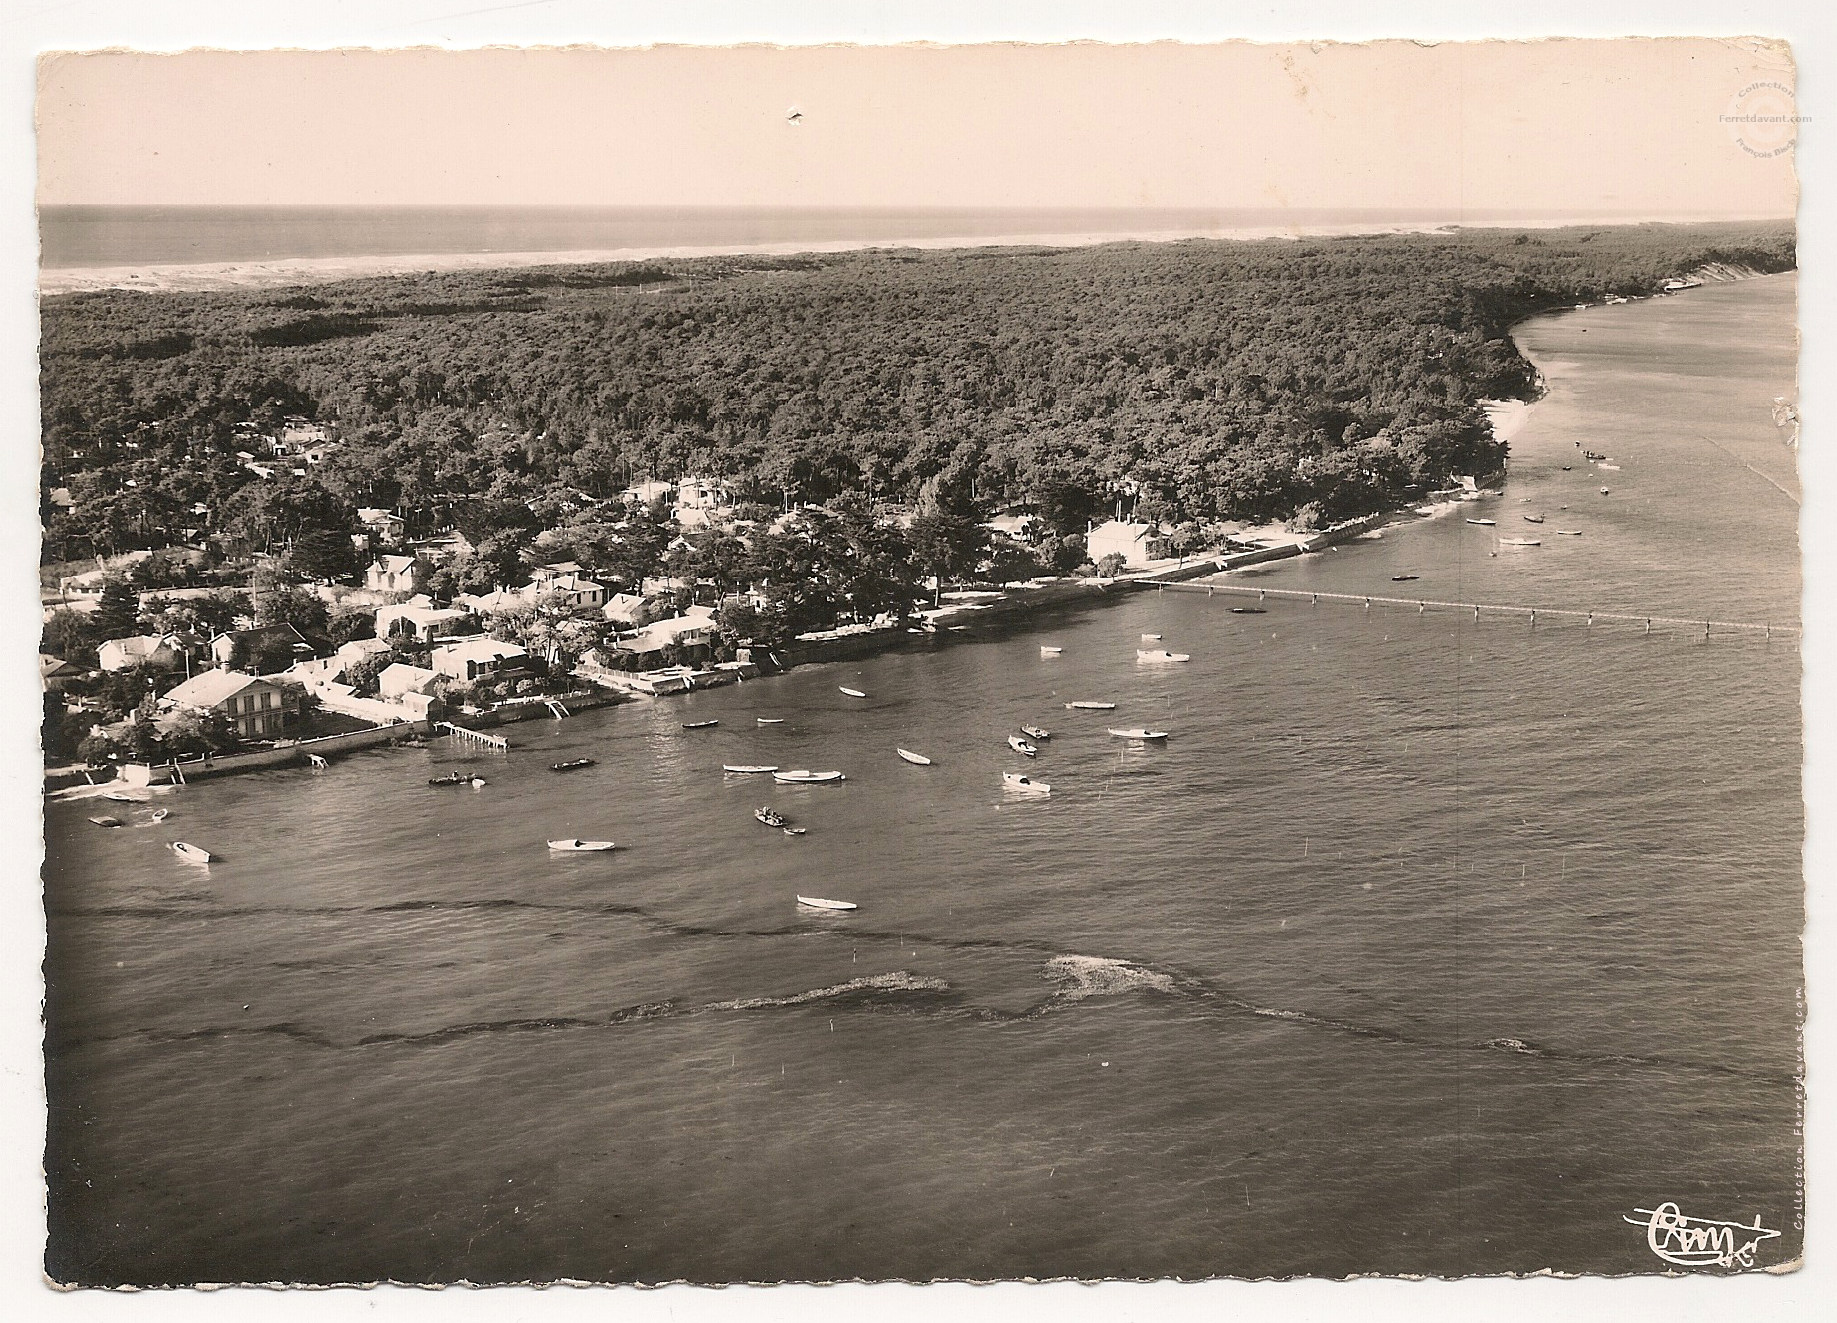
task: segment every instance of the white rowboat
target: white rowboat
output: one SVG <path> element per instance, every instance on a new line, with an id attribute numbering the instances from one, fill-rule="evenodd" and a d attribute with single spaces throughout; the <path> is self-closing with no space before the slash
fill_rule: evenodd
<path id="1" fill-rule="evenodd" d="M 1042 656 L 1055 656 L 1063 653 L 1063 648 L 1059 646 L 1055 646 L 1041 645 L 1040 652 Z"/>
<path id="2" fill-rule="evenodd" d="M 838 686 L 841 693 L 848 696 L 858 698 L 864 698 L 868 696 L 865 692 L 845 686 Z"/>
<path id="3" fill-rule="evenodd" d="M 776 782 L 788 784 L 803 784 L 837 782 L 845 779 L 844 774 L 839 771 L 814 771 L 806 769 L 796 769 L 788 771 L 778 771 L 771 774 Z"/>
<path id="4" fill-rule="evenodd" d="M 1168 739 L 1168 732 L 1151 730 L 1144 728 L 1123 729 L 1109 728 L 1109 734 L 1116 737 L 1139 741 L 1156 741 Z"/>
<path id="5" fill-rule="evenodd" d="M 897 748 L 896 753 L 903 760 L 914 765 L 927 766 L 932 765 L 932 759 L 912 751 L 902 748 Z"/>
<path id="6" fill-rule="evenodd" d="M 210 852 L 200 847 L 181 841 L 169 842 L 169 847 L 181 859 L 188 863 L 205 864 L 212 862 L 213 857 Z"/>
<path id="7" fill-rule="evenodd" d="M 777 765 L 723 765 L 723 773 L 742 775 L 773 773 L 778 770 Z"/>
<path id="8" fill-rule="evenodd" d="M 768 718 L 760 717 L 755 719 L 758 725 L 782 724 L 786 720 L 782 718 Z"/>
<path id="9" fill-rule="evenodd" d="M 1137 658 L 1139 662 L 1154 663 L 1183 663 L 1190 660 L 1190 654 L 1176 653 L 1163 650 L 1137 650 Z"/>
<path id="10" fill-rule="evenodd" d="M 1018 736 L 1009 736 L 1007 742 L 1011 749 L 1028 757 L 1033 757 L 1037 755 L 1038 751 L 1037 747 Z"/>
<path id="11" fill-rule="evenodd" d="M 1560 536 L 1566 536 L 1577 537 L 1582 535 L 1582 530 L 1562 530 L 1560 529 L 1555 532 Z"/>
<path id="12" fill-rule="evenodd" d="M 852 911 L 858 908 L 856 903 L 839 900 L 811 897 L 799 895 L 795 898 L 799 904 L 810 908 L 835 911 Z"/>
<path id="13" fill-rule="evenodd" d="M 615 842 L 608 840 L 586 840 L 575 838 L 566 840 L 551 840 L 547 842 L 549 850 L 559 852 L 601 852 L 610 851 L 615 848 Z"/>
<path id="14" fill-rule="evenodd" d="M 1159 633 L 1144 633 L 1140 636 L 1143 641 L 1162 641 L 1163 635 Z"/>
<path id="15" fill-rule="evenodd" d="M 1465 520 L 1466 524 L 1481 526 L 1494 526 L 1496 521 L 1492 519 L 1482 518 L 1469 518 Z"/>
<path id="16" fill-rule="evenodd" d="M 1002 773 L 1002 780 L 1005 788 L 1042 795 L 1050 794 L 1052 788 L 1049 784 L 1036 781 L 1026 775 L 1018 773 Z"/>
<path id="17" fill-rule="evenodd" d="M 1065 703 L 1065 708 L 1069 710 L 1082 710 L 1105 711 L 1114 710 L 1116 703 L 1091 701 L 1076 701 Z"/>

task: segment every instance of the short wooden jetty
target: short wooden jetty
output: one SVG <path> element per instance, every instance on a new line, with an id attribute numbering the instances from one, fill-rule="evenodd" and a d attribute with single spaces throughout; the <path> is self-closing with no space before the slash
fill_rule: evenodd
<path id="1" fill-rule="evenodd" d="M 1682 627 L 1708 635 L 1716 631 L 1797 638 L 1802 632 L 1800 627 L 1762 622 L 1736 622 L 1703 618 L 1686 618 L 1618 612 L 1496 603 L 1480 603 L 1265 587 L 1240 584 L 1215 584 L 1147 579 L 1136 581 L 1143 587 L 1210 595 L 1219 594 L 1315 604 L 1326 602 L 1371 606 L 1410 607 L 1423 614 L 1430 609 L 1469 612 L 1477 622 L 1485 614 L 1525 617 L 1534 626 L 1540 618 L 1580 621 L 1590 625 L 1600 622 L 1618 622 L 1642 625 L 1648 634 L 1654 626 Z"/>
<path id="2" fill-rule="evenodd" d="M 455 738 L 469 742 L 498 751 L 507 751 L 509 746 L 507 739 L 466 728 L 450 722 L 439 722 L 436 728 L 444 731 Z"/>

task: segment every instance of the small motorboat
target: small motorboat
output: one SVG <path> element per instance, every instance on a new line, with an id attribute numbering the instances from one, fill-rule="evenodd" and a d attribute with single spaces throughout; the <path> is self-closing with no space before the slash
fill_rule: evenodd
<path id="1" fill-rule="evenodd" d="M 1500 546 L 1523 547 L 1536 547 L 1541 546 L 1540 540 L 1527 538 L 1502 538 L 1498 540 Z"/>
<path id="2" fill-rule="evenodd" d="M 1159 633 L 1144 633 L 1140 636 L 1143 641 L 1162 641 L 1163 635 Z"/>
<path id="3" fill-rule="evenodd" d="M 698 721 L 681 723 L 682 728 L 686 730 L 702 729 L 719 726 L 718 718 Z"/>
<path id="4" fill-rule="evenodd" d="M 1526 514 L 1522 516 L 1525 521 L 1534 524 L 1542 524 L 1545 516 Z"/>
<path id="5" fill-rule="evenodd" d="M 756 719 L 757 724 L 762 725 L 783 724 L 786 719 L 780 718 L 768 718 L 760 717 Z"/>
<path id="6" fill-rule="evenodd" d="M 858 908 L 856 903 L 846 901 L 797 895 L 796 900 L 799 905 L 815 909 L 834 911 L 852 911 Z"/>
<path id="7" fill-rule="evenodd" d="M 1599 493 L 1604 496 L 1610 494 L 1610 489 L 1604 486 L 1599 489 Z"/>
<path id="8" fill-rule="evenodd" d="M 816 771 L 805 769 L 796 769 L 788 771 L 779 771 L 772 774 L 775 781 L 786 784 L 812 784 L 836 782 L 845 780 L 844 774 L 836 770 Z"/>
<path id="9" fill-rule="evenodd" d="M 547 842 L 549 850 L 557 852 L 601 852 L 610 851 L 615 848 L 615 842 L 608 840 L 587 840 L 575 838 L 566 840 L 551 840 Z"/>
<path id="10" fill-rule="evenodd" d="M 778 771 L 777 765 L 723 765 L 723 773 L 741 775 L 766 774 Z"/>
<path id="11" fill-rule="evenodd" d="M 1176 653 L 1164 650 L 1137 650 L 1137 662 L 1154 663 L 1167 663 L 1186 662 L 1190 660 L 1190 654 Z"/>
<path id="12" fill-rule="evenodd" d="M 1479 526 L 1494 526 L 1496 521 L 1489 518 L 1469 518 L 1464 521 L 1468 524 Z"/>
<path id="13" fill-rule="evenodd" d="M 1082 710 L 1105 711 L 1112 710 L 1116 707 L 1116 703 L 1093 701 L 1075 701 L 1064 704 L 1065 708 L 1069 710 Z"/>
<path id="14" fill-rule="evenodd" d="M 913 765 L 926 766 L 932 765 L 932 759 L 918 753 L 902 748 L 896 748 L 897 755 L 903 760 Z"/>
<path id="15" fill-rule="evenodd" d="M 1020 728 L 1023 734 L 1034 740 L 1041 741 L 1050 740 L 1051 736 L 1050 732 L 1041 727 L 1033 725 L 1022 725 Z"/>
<path id="16" fill-rule="evenodd" d="M 782 829 L 784 835 L 793 837 L 803 835 L 807 833 L 807 828 L 799 826 L 787 826 Z"/>
<path id="17" fill-rule="evenodd" d="M 107 828 L 118 828 L 122 826 L 121 820 L 115 817 L 106 815 L 91 816 L 88 820 L 96 825 Z"/>
<path id="18" fill-rule="evenodd" d="M 170 810 L 163 808 L 152 811 L 150 817 L 150 821 L 154 823 L 159 823 L 164 821 L 170 816 Z"/>
<path id="19" fill-rule="evenodd" d="M 1581 530 L 1566 530 L 1558 529 L 1556 531 L 1557 535 L 1575 537 L 1583 535 Z"/>
<path id="20" fill-rule="evenodd" d="M 1391 575 L 1391 581 L 1396 582 L 1405 582 L 1418 580 L 1419 576 L 1414 574 Z"/>
<path id="21" fill-rule="evenodd" d="M 581 758 L 556 763 L 551 765 L 550 770 L 554 772 L 567 772 L 581 769 L 595 765 L 596 760 L 591 758 Z"/>
<path id="22" fill-rule="evenodd" d="M 1018 773 L 1002 773 L 1003 788 L 1041 795 L 1050 794 L 1051 788 L 1049 784 L 1036 781 L 1026 775 Z"/>
<path id="23" fill-rule="evenodd" d="M 840 692 L 848 696 L 856 698 L 866 698 L 868 695 L 863 691 L 845 686 L 838 686 Z"/>
<path id="24" fill-rule="evenodd" d="M 1031 758 L 1037 756 L 1038 748 L 1034 745 L 1019 736 L 1009 736 L 1007 740 L 1009 747 L 1018 753 Z"/>
<path id="25" fill-rule="evenodd" d="M 212 853 L 200 847 L 181 841 L 169 842 L 169 848 L 183 861 L 194 864 L 209 864 L 213 859 Z"/>
<path id="26" fill-rule="evenodd" d="M 1230 608 L 1231 613 L 1236 614 L 1266 614 L 1265 608 L 1254 607 L 1238 606 Z"/>
<path id="27" fill-rule="evenodd" d="M 1064 648 L 1060 646 L 1040 645 L 1040 652 L 1042 656 L 1056 656 L 1062 654 Z"/>
<path id="28" fill-rule="evenodd" d="M 1572 471 L 1572 466 L 1564 465 L 1562 467 L 1562 471 L 1567 472 Z"/>
<path id="29" fill-rule="evenodd" d="M 428 778 L 429 787 L 442 787 L 468 784 L 473 778 L 456 770 L 439 777 Z"/>
<path id="30" fill-rule="evenodd" d="M 789 820 L 768 806 L 762 806 L 752 813 L 756 820 L 765 825 L 780 828 L 786 828 L 789 824 Z"/>
<path id="31" fill-rule="evenodd" d="M 1165 741 L 1168 737 L 1169 732 L 1152 730 L 1145 728 L 1131 728 L 1127 729 L 1109 728 L 1109 734 L 1116 737 L 1137 741 Z"/>

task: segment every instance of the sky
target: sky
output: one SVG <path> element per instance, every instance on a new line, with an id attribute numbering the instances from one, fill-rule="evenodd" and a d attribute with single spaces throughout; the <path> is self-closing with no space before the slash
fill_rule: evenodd
<path id="1" fill-rule="evenodd" d="M 1748 40 L 1672 39 L 1458 43 L 810 47 L 125 53 L 44 56 L 39 67 L 39 202 L 46 204 L 722 205 L 1360 208 L 1666 217 L 1793 214 L 1792 152 L 1770 156 L 1764 129 L 1724 122 L 1743 96 L 1782 99 L 1794 78 L 1786 48 Z"/>

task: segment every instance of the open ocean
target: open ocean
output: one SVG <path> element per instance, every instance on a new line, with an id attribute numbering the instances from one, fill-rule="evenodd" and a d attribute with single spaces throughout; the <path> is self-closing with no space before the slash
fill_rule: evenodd
<path id="1" fill-rule="evenodd" d="M 508 755 L 433 745 L 197 785 L 160 796 L 172 820 L 100 831 L 77 804 L 47 806 L 51 1274 L 87 1282 L 605 1279 L 659 1281 L 1659 1271 L 1633 1210 L 1672 1200 L 1691 1216 L 1763 1223 L 1762 1268 L 1799 1254 L 1800 655 L 1795 638 L 1403 608 L 1275 602 L 1264 615 L 1231 614 L 1234 596 L 1144 592 L 1120 603 L 718 691 L 506 728 Z M 1768 415 L 1795 380 L 1794 279 L 1790 274 L 1536 320 L 1517 334 L 1549 379 L 1484 529 L 1473 505 L 1235 582 L 1796 625 L 1799 587 L 1795 460 Z M 1026 721 L 1054 732 L 1029 772 L 1054 786 L 1041 802 L 1003 796 L 1004 737 Z M 846 784 L 793 788 L 720 774 L 723 761 L 842 768 Z M 546 837 L 612 836 L 613 855 L 550 857 Z M 1164 748 L 1126 746 L 1104 727 L 1146 722 L 1173 732 Z M 1156 669 L 1134 659 L 1144 631 L 1194 660 Z M 1497 548 L 1531 510 L 1546 515 L 1539 548 Z M 768 801 L 810 830 L 790 839 L 749 816 Z M 795 892 L 856 900 L 849 916 L 799 911 Z M 487 787 L 430 790 L 428 775 L 476 767 Z M 200 870 L 161 848 L 176 836 L 222 855 Z M 1593 472 L 1575 443 L 1610 454 L 1619 471 Z M 560 777 L 547 764 L 580 755 L 599 765 Z M 1065 711 L 1077 699 L 1116 701 L 1112 714 Z"/>
<path id="2" fill-rule="evenodd" d="M 896 245 L 1108 238 L 1205 237 L 1257 233 L 1335 232 L 1454 225 L 1549 224 L 1572 218 L 1560 213 L 1365 209 L 1064 208 L 534 207 L 312 207 L 47 206 L 40 210 L 42 264 L 47 270 L 424 255 L 599 252 Z M 1575 220 L 1605 224 L 1613 218 L 1594 213 Z"/>

